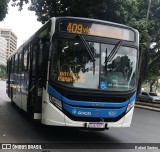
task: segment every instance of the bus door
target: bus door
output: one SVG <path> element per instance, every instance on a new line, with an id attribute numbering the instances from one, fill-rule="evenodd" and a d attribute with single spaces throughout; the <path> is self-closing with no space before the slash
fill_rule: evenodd
<path id="1" fill-rule="evenodd" d="M 35 119 L 40 119 L 41 115 L 42 105 L 42 92 L 43 86 L 39 84 L 43 76 L 42 75 L 44 69 L 42 67 L 42 58 L 43 60 L 42 51 L 43 45 L 38 42 L 36 43 L 32 43 L 31 46 L 31 60 L 30 65 L 31 67 L 30 72 L 30 81 L 29 92 L 28 111 L 31 116 Z"/>

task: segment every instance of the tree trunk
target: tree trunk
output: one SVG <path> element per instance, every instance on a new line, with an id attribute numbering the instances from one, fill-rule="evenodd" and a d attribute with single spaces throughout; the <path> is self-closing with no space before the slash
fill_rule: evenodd
<path id="1" fill-rule="evenodd" d="M 157 92 L 158 84 L 158 80 L 156 81 L 155 92 Z"/>
<path id="2" fill-rule="evenodd" d="M 150 92 L 153 92 L 153 88 L 152 90 L 153 86 L 153 83 L 151 83 L 150 86 Z"/>
<path id="3" fill-rule="evenodd" d="M 149 0 L 148 6 L 147 15 L 146 19 L 148 20 L 150 11 L 151 5 L 151 0 Z"/>
<path id="4" fill-rule="evenodd" d="M 137 96 L 141 91 L 142 84 L 144 80 L 145 79 L 147 74 L 148 64 L 149 59 L 148 56 L 148 52 L 146 50 L 144 51 L 141 50 L 140 52 L 139 67 L 139 77 L 137 87 Z"/>

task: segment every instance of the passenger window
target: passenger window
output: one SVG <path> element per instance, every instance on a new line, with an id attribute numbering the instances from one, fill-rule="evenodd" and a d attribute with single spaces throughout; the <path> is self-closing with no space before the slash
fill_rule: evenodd
<path id="1" fill-rule="evenodd" d="M 14 72 L 17 73 L 18 71 L 18 54 L 16 54 L 15 57 L 15 67 Z"/>
<path id="2" fill-rule="evenodd" d="M 38 63 L 39 71 L 41 70 L 42 62 L 43 53 L 42 55 L 43 52 L 43 44 L 39 44 L 38 55 Z"/>
<path id="3" fill-rule="evenodd" d="M 22 54 L 19 54 L 19 71 L 21 74 L 22 70 Z"/>
<path id="4" fill-rule="evenodd" d="M 27 71 L 27 50 L 24 50 L 24 71 Z"/>
<path id="5" fill-rule="evenodd" d="M 12 59 L 11 63 L 12 61 L 11 66 L 11 73 L 14 73 L 14 57 L 13 55 Z"/>
<path id="6" fill-rule="evenodd" d="M 12 73 L 14 73 L 14 61 L 15 57 L 13 55 L 12 60 Z"/>
<path id="7" fill-rule="evenodd" d="M 37 58 L 36 54 L 37 50 L 37 46 L 36 45 L 32 45 L 34 46 L 31 48 L 33 48 L 32 57 L 32 76 L 35 76 L 36 74 L 36 58 Z"/>

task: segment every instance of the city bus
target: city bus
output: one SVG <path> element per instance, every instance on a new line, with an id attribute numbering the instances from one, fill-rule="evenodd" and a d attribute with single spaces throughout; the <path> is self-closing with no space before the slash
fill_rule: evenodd
<path id="1" fill-rule="evenodd" d="M 34 34 L 23 44 L 19 48 L 19 49 L 8 58 L 7 63 L 8 79 L 7 92 L 12 104 L 14 104 L 27 113 L 33 120 L 40 121 L 42 124 L 56 126 L 74 127 L 88 129 L 108 129 L 112 127 L 129 127 L 131 124 L 136 94 L 138 74 L 139 42 L 139 35 L 138 31 L 130 27 L 123 25 L 106 21 L 94 19 L 73 17 L 53 17 Z M 14 80 L 14 85 L 10 85 L 10 80 Z"/>

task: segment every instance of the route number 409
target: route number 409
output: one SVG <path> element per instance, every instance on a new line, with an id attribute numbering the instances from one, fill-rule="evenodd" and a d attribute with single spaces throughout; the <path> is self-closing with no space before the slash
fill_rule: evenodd
<path id="1" fill-rule="evenodd" d="M 70 23 L 69 23 L 67 27 L 67 31 L 71 33 L 76 33 L 81 34 L 82 33 L 87 34 L 91 31 L 90 30 L 88 26 L 87 27 L 83 27 L 83 25 L 82 24 Z"/>

